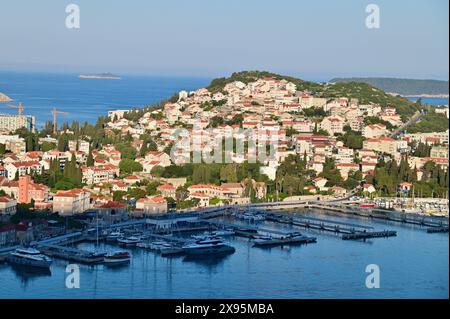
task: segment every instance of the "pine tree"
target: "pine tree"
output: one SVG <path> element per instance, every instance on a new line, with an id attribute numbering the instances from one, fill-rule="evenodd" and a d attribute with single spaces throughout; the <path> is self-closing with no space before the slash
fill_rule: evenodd
<path id="1" fill-rule="evenodd" d="M 94 164 L 94 159 L 92 153 L 92 151 L 89 151 L 89 153 L 87 157 L 86 164 L 88 166 L 93 166 Z"/>

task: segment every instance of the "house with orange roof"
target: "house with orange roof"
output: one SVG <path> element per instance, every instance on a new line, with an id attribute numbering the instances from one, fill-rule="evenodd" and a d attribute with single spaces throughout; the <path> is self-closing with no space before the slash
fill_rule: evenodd
<path id="1" fill-rule="evenodd" d="M 10 216 L 14 215 L 17 211 L 17 202 L 15 199 L 8 196 L 0 196 L 0 217 L 3 216 Z"/>
<path id="2" fill-rule="evenodd" d="M 56 212 L 63 216 L 69 216 L 82 213 L 90 208 L 90 193 L 83 189 L 71 189 L 73 190 L 62 191 L 58 191 L 53 197 L 53 212 Z"/>
<path id="3" fill-rule="evenodd" d="M 158 195 L 154 196 L 150 196 L 138 199 L 136 202 L 136 210 L 132 212 L 133 215 L 154 214 L 166 213 L 167 211 L 167 203 L 166 199 L 162 196 Z"/>
<path id="4" fill-rule="evenodd" d="M 170 197 L 175 199 L 176 197 L 176 187 L 173 185 L 169 183 L 167 183 L 157 187 L 157 190 L 162 193 L 160 194 L 164 197 Z"/>

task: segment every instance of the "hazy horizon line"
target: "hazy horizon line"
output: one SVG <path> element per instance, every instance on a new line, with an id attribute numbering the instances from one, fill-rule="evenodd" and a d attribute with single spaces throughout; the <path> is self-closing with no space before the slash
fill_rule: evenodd
<path id="1" fill-rule="evenodd" d="M 427 75 L 419 76 L 396 75 L 376 74 L 368 73 L 364 75 L 345 73 L 338 73 L 331 75 L 324 75 L 321 71 L 314 75 L 312 72 L 299 73 L 298 71 L 276 70 L 265 69 L 245 68 L 233 71 L 216 71 L 208 74 L 188 71 L 180 72 L 174 72 L 169 69 L 165 71 L 160 70 L 156 71 L 144 71 L 129 70 L 122 69 L 122 71 L 113 71 L 114 68 L 102 67 L 76 67 L 70 66 L 65 69 L 61 69 L 54 66 L 50 66 L 45 68 L 37 67 L 4 67 L 0 65 L 0 73 L 10 72 L 17 73 L 37 73 L 60 74 L 72 74 L 76 75 L 83 74 L 96 74 L 105 72 L 109 72 L 122 77 L 126 76 L 145 77 L 183 78 L 214 79 L 224 77 L 230 77 L 234 72 L 253 71 L 260 71 L 273 73 L 285 76 L 289 76 L 313 82 L 328 82 L 335 78 L 379 78 L 409 80 L 429 80 L 449 82 L 449 77 Z"/>

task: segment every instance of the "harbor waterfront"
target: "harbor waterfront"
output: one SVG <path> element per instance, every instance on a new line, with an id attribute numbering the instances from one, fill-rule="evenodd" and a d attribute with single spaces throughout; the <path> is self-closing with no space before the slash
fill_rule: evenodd
<path id="1" fill-rule="evenodd" d="M 106 264 L 93 264 L 80 263 L 80 289 L 66 289 L 67 265 L 76 262 L 63 260 L 55 257 L 49 271 L 32 271 L 0 262 L 0 297 L 5 298 L 192 298 L 195 291 L 195 298 L 448 298 L 448 233 L 430 233 L 426 230 L 430 227 L 351 215 L 336 214 L 316 209 L 302 208 L 281 213 L 265 214 L 265 218 L 248 218 L 247 214 L 218 216 L 204 221 L 208 224 L 233 225 L 249 229 L 258 229 L 261 233 L 276 234 L 300 232 L 304 236 L 317 239 L 316 243 L 267 247 L 254 247 L 254 240 L 241 236 L 225 236 L 224 240 L 235 249 L 234 253 L 222 255 L 209 255 L 198 258 L 182 255 L 164 257 L 152 250 L 134 246 L 124 246 L 101 237 L 97 244 L 95 239 L 75 244 L 73 248 L 89 251 L 104 252 L 127 251 L 132 256 L 129 264 L 110 266 Z M 395 232 L 397 236 L 357 240 L 344 240 L 339 233 L 282 223 L 266 217 L 280 214 L 312 221 L 321 221 L 346 227 L 374 230 L 387 230 Z M 367 289 L 365 282 L 367 277 L 366 266 L 376 264 L 380 269 L 380 289 Z M 196 232 L 174 234 L 175 238 L 190 240 L 191 235 L 202 235 L 203 229 Z"/>

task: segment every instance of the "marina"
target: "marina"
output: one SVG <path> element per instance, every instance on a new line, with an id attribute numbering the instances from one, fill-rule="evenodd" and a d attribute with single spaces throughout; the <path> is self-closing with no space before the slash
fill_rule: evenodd
<path id="1" fill-rule="evenodd" d="M 320 217 L 297 213 L 265 211 L 260 207 L 227 207 L 215 208 L 193 213 L 176 214 L 143 219 L 132 220 L 120 223 L 112 224 L 105 228 L 98 225 L 85 231 L 72 233 L 32 243 L 31 247 L 38 249 L 46 256 L 88 264 L 127 264 L 133 257 L 125 251 L 106 252 L 95 250 L 84 250 L 76 247 L 81 242 L 98 242 L 103 242 L 120 247 L 145 250 L 158 254 L 163 257 L 209 254 L 219 252 L 234 253 L 234 247 L 224 242 L 224 237 L 239 237 L 246 238 L 251 241 L 253 247 L 265 247 L 286 246 L 300 244 L 320 243 L 317 237 L 305 235 L 298 231 L 299 228 L 315 231 L 337 234 L 344 240 L 364 240 L 397 236 L 396 230 L 378 230 L 373 226 L 365 224 L 339 220 L 335 218 Z M 448 232 L 448 226 L 434 226 L 426 229 L 427 233 Z M 8 256 L 14 253 L 14 249 L 0 251 L 0 260 L 8 260 Z M 289 226 L 291 230 L 270 226 L 271 225 Z"/>
<path id="2" fill-rule="evenodd" d="M 67 290 L 64 285 L 67 264 L 73 262 L 57 256 L 52 257 L 51 273 L 33 271 L 4 262 L 0 264 L 0 275 L 2 279 L 0 294 L 14 297 L 19 291 L 22 296 L 31 296 L 38 291 L 45 298 L 61 297 L 72 298 L 102 298 L 126 296 L 140 298 L 188 298 L 194 288 L 200 297 L 251 297 L 310 298 L 315 296 L 308 291 L 322 290 L 321 295 L 327 297 L 350 297 L 359 286 L 358 295 L 370 298 L 388 293 L 392 297 L 444 296 L 448 290 L 444 269 L 448 259 L 448 235 L 444 233 L 427 234 L 426 227 L 386 221 L 349 217 L 343 218 L 317 211 L 306 210 L 295 212 L 306 219 L 355 227 L 362 230 L 373 231 L 386 228 L 397 232 L 397 237 L 342 240 L 342 234 L 275 222 L 269 220 L 255 221 L 237 219 L 229 212 L 207 220 L 209 230 L 177 233 L 170 231 L 182 225 L 187 229 L 189 224 L 176 222 L 181 216 L 169 217 L 173 224 L 162 234 L 154 233 L 158 227 L 169 220 L 158 217 L 159 225 L 155 221 L 135 220 L 111 225 L 107 232 L 119 231 L 126 236 L 139 234 L 143 239 L 140 245 L 122 246 L 105 238 L 93 241 L 86 240 L 82 231 L 44 240 L 51 245 L 62 245 L 74 250 L 106 253 L 102 263 L 80 263 L 82 289 Z M 188 254 L 180 250 L 184 244 L 209 235 L 213 236 L 227 229 L 228 236 L 218 236 L 234 249 L 234 253 Z M 383 270 L 383 285 L 378 291 L 364 289 L 365 267 L 373 261 L 374 255 Z M 285 234 L 299 234 L 303 236 L 316 238 L 318 242 L 311 244 L 294 244 L 254 245 L 264 239 L 274 241 Z M 121 262 L 113 263 L 105 262 L 107 256 L 126 251 L 130 255 Z M 424 267 L 432 267 L 442 275 L 438 279 L 428 272 L 423 272 Z M 249 291 L 248 287 L 257 279 L 261 288 Z M 424 258 L 431 250 L 438 256 L 434 261 Z M 405 262 L 409 273 L 421 274 L 418 278 L 405 275 Z M 248 236 L 239 236 L 238 231 L 247 231 Z M 343 274 L 337 282 L 336 277 L 337 272 Z M 331 269 L 328 260 L 335 261 Z M 111 279 L 116 287 L 111 289 Z M 282 290 L 273 288 L 283 286 Z M 199 225 L 193 222 L 193 228 Z M 406 289 L 397 289 L 400 285 Z"/>

